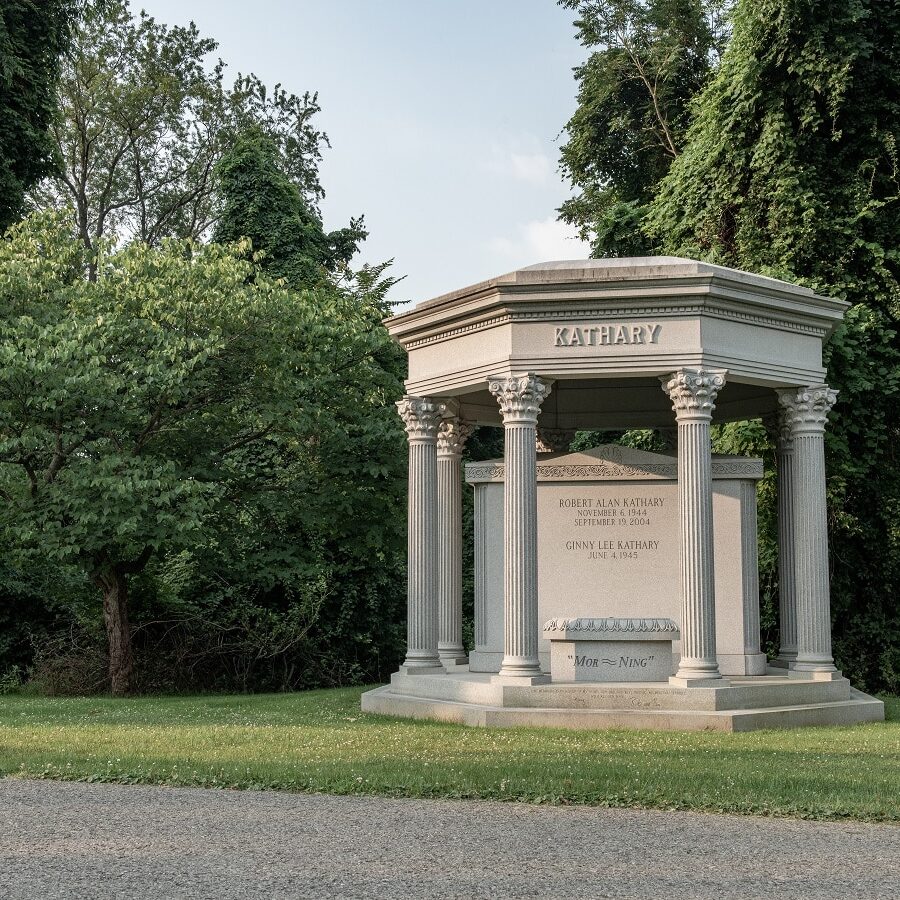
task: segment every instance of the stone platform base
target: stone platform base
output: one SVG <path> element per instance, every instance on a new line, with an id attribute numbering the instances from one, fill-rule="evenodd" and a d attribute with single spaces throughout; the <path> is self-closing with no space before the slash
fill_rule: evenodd
<path id="1" fill-rule="evenodd" d="M 595 729 L 705 730 L 730 732 L 817 725 L 845 725 L 884 720 L 884 703 L 852 688 L 848 680 L 822 681 L 787 676 L 786 671 L 771 670 L 764 676 L 731 676 L 723 686 L 682 688 L 663 683 L 552 684 L 524 686 L 493 682 L 489 674 L 473 673 L 463 667 L 444 674 L 408 676 L 397 672 L 389 684 L 362 694 L 362 711 L 387 715 L 434 720 L 484 727 L 507 727 L 526 726 Z"/>

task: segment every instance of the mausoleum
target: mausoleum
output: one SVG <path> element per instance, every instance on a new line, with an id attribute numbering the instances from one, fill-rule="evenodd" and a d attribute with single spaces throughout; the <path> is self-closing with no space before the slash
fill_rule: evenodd
<path id="1" fill-rule="evenodd" d="M 836 394 L 824 381 L 822 343 L 840 321 L 847 304 L 783 281 L 686 259 L 651 257 L 537 264 L 436 298 L 387 320 L 388 329 L 410 355 L 406 395 L 397 405 L 409 440 L 408 649 L 390 684 L 363 694 L 363 710 L 475 724 L 730 730 L 881 720 L 884 704 L 853 689 L 832 660 L 823 436 Z M 756 483 L 764 475 L 761 459 L 711 454 L 711 423 L 761 418 L 775 439 L 778 493 L 779 654 L 768 661 L 760 648 Z M 474 490 L 474 646 L 468 655 L 462 643 L 462 479 Z M 666 449 L 656 453 L 608 444 L 583 452 L 567 452 L 576 430 L 656 429 Z M 504 458 L 461 465 L 464 442 L 477 424 L 504 428 Z"/>

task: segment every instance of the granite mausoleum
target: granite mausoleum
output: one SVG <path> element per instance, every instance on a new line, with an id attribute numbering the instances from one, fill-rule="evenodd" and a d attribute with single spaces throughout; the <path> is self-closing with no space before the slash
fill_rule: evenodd
<path id="1" fill-rule="evenodd" d="M 881 720 L 884 704 L 853 689 L 832 660 L 825 494 L 824 433 L 836 393 L 823 382 L 822 343 L 843 315 L 846 304 L 782 281 L 675 257 L 546 262 L 442 296 L 387 320 L 388 329 L 410 354 L 407 394 L 398 406 L 409 440 L 408 650 L 390 685 L 363 694 L 363 710 L 476 724 L 736 730 Z M 710 440 L 712 417 L 717 421 L 762 418 L 777 443 L 781 649 L 770 662 L 760 650 L 755 484 L 764 473 L 760 459 L 712 456 Z M 504 427 L 504 459 L 466 465 L 465 478 L 475 491 L 475 641 L 470 657 L 462 645 L 461 451 L 475 424 Z M 580 454 L 565 452 L 577 429 L 658 428 L 672 451 L 656 454 L 608 444 Z"/>

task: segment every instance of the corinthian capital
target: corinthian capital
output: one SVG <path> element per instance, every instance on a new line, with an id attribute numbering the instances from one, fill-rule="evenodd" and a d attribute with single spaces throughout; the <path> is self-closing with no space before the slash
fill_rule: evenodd
<path id="1" fill-rule="evenodd" d="M 396 403 L 399 415 L 403 420 L 409 441 L 435 441 L 437 436 L 442 417 L 446 408 L 444 403 L 428 398 L 406 396 Z"/>
<path id="2" fill-rule="evenodd" d="M 538 453 L 546 453 L 566 451 L 573 440 L 576 433 L 575 429 L 555 429 L 538 427 L 537 432 L 536 449 Z"/>
<path id="3" fill-rule="evenodd" d="M 460 419 L 455 416 L 443 418 L 440 424 L 437 436 L 437 450 L 439 456 L 455 456 L 461 454 L 469 437 L 474 430 L 474 424 Z"/>
<path id="4" fill-rule="evenodd" d="M 504 423 L 536 424 L 541 405 L 550 392 L 550 385 L 534 374 L 530 373 L 526 375 L 496 378 L 489 380 L 489 389 L 498 400 Z"/>
<path id="5" fill-rule="evenodd" d="M 725 381 L 726 370 L 697 370 L 681 369 L 670 375 L 660 378 L 664 392 L 670 397 L 677 418 L 710 418 L 715 407 L 715 400 Z"/>
<path id="6" fill-rule="evenodd" d="M 793 450 L 793 437 L 790 422 L 785 409 L 781 408 L 776 412 L 762 416 L 762 423 L 770 439 L 775 444 L 777 452 L 789 452 Z"/>
<path id="7" fill-rule="evenodd" d="M 800 432 L 823 432 L 828 414 L 836 400 L 838 392 L 822 384 L 779 391 L 778 398 L 782 408 L 784 422 L 792 436 Z"/>

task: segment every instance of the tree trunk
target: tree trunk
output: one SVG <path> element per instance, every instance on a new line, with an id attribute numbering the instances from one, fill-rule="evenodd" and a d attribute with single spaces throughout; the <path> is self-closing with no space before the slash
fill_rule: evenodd
<path id="1" fill-rule="evenodd" d="M 117 568 L 113 567 L 97 576 L 97 581 L 103 592 L 104 610 L 104 619 L 108 638 L 109 656 L 109 671 L 111 691 L 114 696 L 125 696 L 130 692 L 133 667 L 131 636 L 128 615 L 128 589 L 127 576 Z"/>

